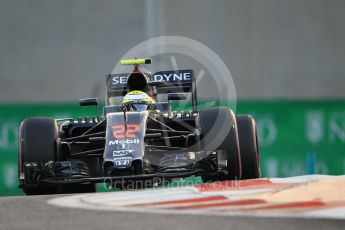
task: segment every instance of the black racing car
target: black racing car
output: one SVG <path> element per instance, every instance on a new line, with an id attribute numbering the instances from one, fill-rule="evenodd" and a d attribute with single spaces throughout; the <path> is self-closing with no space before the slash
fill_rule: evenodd
<path id="1" fill-rule="evenodd" d="M 231 109 L 224 107 L 210 108 L 198 111 L 197 104 L 197 92 L 193 70 L 165 71 L 152 74 L 141 72 L 137 65 L 151 63 L 151 59 L 122 60 L 122 64 L 134 64 L 134 70 L 128 74 L 110 74 L 106 76 L 107 100 L 102 116 L 98 116 L 74 119 L 70 118 L 57 119 L 45 117 L 34 117 L 25 119 L 20 126 L 18 160 L 20 188 L 27 194 L 42 194 L 88 192 L 94 192 L 96 183 L 106 183 L 109 188 L 125 188 L 130 184 L 135 184 L 134 188 L 148 187 L 169 182 L 173 179 L 188 177 L 194 175 L 202 177 L 203 181 L 232 180 L 255 178 L 260 177 L 259 149 L 255 121 L 251 115 L 235 115 Z M 124 103 L 118 100 L 131 92 L 143 92 L 151 97 L 155 102 L 143 107 L 131 102 Z M 187 112 L 172 111 L 171 107 L 173 100 L 185 100 L 188 95 L 191 99 L 191 110 Z M 97 98 L 81 99 L 80 106 L 98 106 Z M 167 98 L 167 102 L 157 102 L 157 98 L 163 95 Z"/>

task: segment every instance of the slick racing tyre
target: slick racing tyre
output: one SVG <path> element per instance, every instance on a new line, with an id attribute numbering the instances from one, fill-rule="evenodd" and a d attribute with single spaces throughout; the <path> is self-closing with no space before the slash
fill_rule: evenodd
<path id="1" fill-rule="evenodd" d="M 221 150 L 225 151 L 228 160 L 227 167 L 227 173 L 220 173 L 215 176 L 208 176 L 207 174 L 202 177 L 204 182 L 208 181 L 221 180 L 236 180 L 241 178 L 241 164 L 239 142 L 237 128 L 236 119 L 234 114 L 231 109 L 223 107 L 218 108 L 213 108 L 200 111 L 199 116 L 199 124 L 201 131 L 201 149 L 205 151 L 212 151 Z"/>
<path id="2" fill-rule="evenodd" d="M 260 162 L 259 147 L 258 143 L 256 125 L 255 121 L 251 115 L 238 115 L 236 116 L 238 131 L 241 157 L 242 165 L 242 179 L 250 179 L 259 178 L 261 174 L 260 167 Z"/>
<path id="3" fill-rule="evenodd" d="M 44 162 L 60 160 L 57 155 L 57 148 L 58 128 L 55 119 L 43 117 L 32 117 L 24 120 L 20 126 L 19 137 L 19 172 L 23 172 L 23 166 L 24 162 Z M 28 195 L 50 194 L 59 193 L 86 192 L 95 192 L 95 185 L 86 184 L 78 185 L 52 185 L 40 184 L 37 186 L 24 186 L 21 180 L 22 188 L 23 192 Z"/>

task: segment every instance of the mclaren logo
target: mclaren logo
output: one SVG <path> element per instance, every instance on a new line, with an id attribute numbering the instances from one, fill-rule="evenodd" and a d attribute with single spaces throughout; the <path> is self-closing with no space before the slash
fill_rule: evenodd
<path id="1" fill-rule="evenodd" d="M 116 150 L 118 151 L 113 151 L 113 155 L 114 157 L 117 156 L 123 156 L 128 154 L 134 152 L 134 150 Z"/>

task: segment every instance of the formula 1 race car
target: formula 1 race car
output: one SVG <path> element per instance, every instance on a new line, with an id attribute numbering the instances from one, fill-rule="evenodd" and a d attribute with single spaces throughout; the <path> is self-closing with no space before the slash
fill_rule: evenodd
<path id="1" fill-rule="evenodd" d="M 127 189 L 129 184 L 134 188 L 143 188 L 168 183 L 175 179 L 201 175 L 202 181 L 234 180 L 256 178 L 260 177 L 259 149 L 255 121 L 251 115 L 235 115 L 231 109 L 222 107 L 198 110 L 197 92 L 193 70 L 163 71 L 152 74 L 140 71 L 139 64 L 150 64 L 152 59 L 134 59 L 132 60 L 122 60 L 121 64 L 134 65 L 134 70 L 130 73 L 106 75 L 107 97 L 102 116 L 89 117 L 74 119 L 70 118 L 56 119 L 45 117 L 34 117 L 25 119 L 20 126 L 19 136 L 18 166 L 20 187 L 27 194 L 43 194 L 89 192 L 95 192 L 97 183 L 104 183 L 110 188 L 118 188 Z M 173 101 L 185 100 L 191 98 L 191 110 L 187 112 L 172 111 Z M 80 99 L 80 106 L 98 106 L 97 98 Z M 166 97 L 166 102 L 158 102 L 161 96 Z"/>

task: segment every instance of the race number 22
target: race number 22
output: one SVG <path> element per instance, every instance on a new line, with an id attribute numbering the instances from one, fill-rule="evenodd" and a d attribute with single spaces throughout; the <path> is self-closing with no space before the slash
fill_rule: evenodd
<path id="1" fill-rule="evenodd" d="M 117 139 L 122 139 L 126 137 L 127 138 L 136 138 L 135 133 L 137 133 L 139 129 L 139 125 L 137 124 L 127 124 L 127 131 L 125 125 L 118 125 L 112 126 L 113 134 L 114 138 Z"/>

